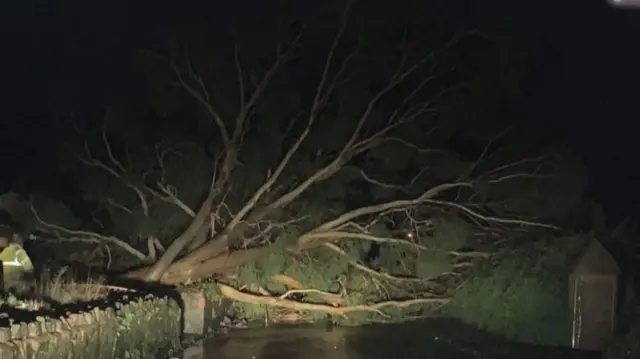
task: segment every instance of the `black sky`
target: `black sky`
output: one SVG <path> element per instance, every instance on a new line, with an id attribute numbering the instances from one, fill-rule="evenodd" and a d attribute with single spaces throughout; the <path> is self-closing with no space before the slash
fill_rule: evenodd
<path id="1" fill-rule="evenodd" d="M 128 54 L 147 40 L 149 34 L 173 24 L 208 21 L 211 27 L 223 27 L 233 9 L 240 7 L 246 12 L 259 12 L 261 1 L 223 2 L 196 2 L 96 1 L 65 0 L 53 1 L 12 1 L 2 1 L 0 20 L 3 36 L 3 108 L 0 123 L 0 161 L 4 175 L 1 189 L 6 190 L 17 182 L 42 185 L 55 168 L 51 152 L 41 149 L 55 146 L 58 141 L 56 118 L 68 115 L 68 110 L 80 106 L 101 108 L 107 99 L 133 100 L 134 91 L 109 93 L 104 90 L 115 83 L 126 83 L 134 70 L 127 64 Z M 640 118 L 640 11 L 622 11 L 610 8 L 604 0 L 536 1 L 447 1 L 420 1 L 425 16 L 440 11 L 455 22 L 483 26 L 525 29 L 544 37 L 547 48 L 544 65 L 537 69 L 527 83 L 527 111 L 548 126 L 550 132 L 566 134 L 565 140 L 581 154 L 589 166 L 594 193 L 612 207 L 633 212 L 640 204 L 639 134 L 637 122 Z M 388 1 L 388 6 L 400 6 L 404 1 Z"/>

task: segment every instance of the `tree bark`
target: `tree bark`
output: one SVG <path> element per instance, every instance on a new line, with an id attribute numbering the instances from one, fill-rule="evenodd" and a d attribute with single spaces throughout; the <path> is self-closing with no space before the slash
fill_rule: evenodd
<path id="1" fill-rule="evenodd" d="M 144 279 L 151 281 L 159 281 L 160 279 L 180 253 L 196 236 L 201 229 L 201 227 L 205 225 L 211 212 L 212 204 L 216 192 L 212 189 L 202 204 L 195 217 L 186 230 L 176 239 L 172 243 L 163 254 L 160 259 L 144 272 Z"/>

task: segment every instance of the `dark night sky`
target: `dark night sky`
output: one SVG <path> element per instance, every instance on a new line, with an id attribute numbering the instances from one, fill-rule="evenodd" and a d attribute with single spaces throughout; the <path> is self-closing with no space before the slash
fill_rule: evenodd
<path id="1" fill-rule="evenodd" d="M 55 119 L 65 115 L 68 109 L 76 106 L 99 107 L 113 94 L 105 92 L 105 86 L 131 78 L 126 62 L 127 54 L 145 40 L 145 35 L 172 23 L 211 20 L 211 26 L 224 26 L 225 14 L 232 8 L 214 0 L 206 11 L 194 2 L 167 2 L 164 8 L 156 2 L 118 1 L 33 1 L 3 1 L 0 21 L 5 39 L 3 43 L 3 109 L 0 121 L 0 158 L 4 172 L 3 190 L 17 181 L 42 185 L 55 166 L 52 159 L 42 158 L 53 151 L 41 151 L 57 142 Z M 640 171 L 637 164 L 638 142 L 637 122 L 640 118 L 640 11 L 622 11 L 611 9 L 604 0 L 532 1 L 463 1 L 448 0 L 436 8 L 459 22 L 518 26 L 543 35 L 548 45 L 544 66 L 536 70 L 527 89 L 529 111 L 554 132 L 561 130 L 567 133 L 566 140 L 583 155 L 593 174 L 590 179 L 595 193 L 611 206 L 632 211 L 640 205 Z M 433 2 L 422 1 L 425 14 L 434 12 Z M 248 1 L 243 1 L 244 11 L 259 11 Z M 389 1 L 389 6 L 396 6 L 404 1 Z M 9 166 L 19 167 L 11 177 Z M 119 93 L 125 99 L 131 93 Z"/>

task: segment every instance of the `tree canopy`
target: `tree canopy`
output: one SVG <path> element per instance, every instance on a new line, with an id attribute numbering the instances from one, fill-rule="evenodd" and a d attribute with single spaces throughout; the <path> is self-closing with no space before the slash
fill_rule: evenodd
<path id="1" fill-rule="evenodd" d="M 251 17 L 240 23 L 248 28 L 216 33 L 186 27 L 137 51 L 133 59 L 145 83 L 145 104 L 110 103 L 100 116 L 71 118 L 72 139 L 59 154 L 62 170 L 76 180 L 93 215 L 83 228 L 63 228 L 49 222 L 48 228 L 59 233 L 102 241 L 131 255 L 129 276 L 178 284 L 232 273 L 242 273 L 240 285 L 255 285 L 262 294 L 313 288 L 331 305 L 316 307 L 291 301 L 285 292 L 276 302 L 278 307 L 310 309 L 339 314 L 355 311 L 377 314 L 415 304 L 437 304 L 447 300 L 466 268 L 491 256 L 489 248 L 507 234 L 527 228 L 553 229 L 574 210 L 587 186 L 582 164 L 566 150 L 534 138 L 536 127 L 517 110 L 524 79 L 537 62 L 530 54 L 535 42 L 475 29 L 445 28 L 415 20 L 394 27 L 396 13 L 373 16 L 366 4 L 349 4 L 340 10 L 330 7 L 292 20 L 285 14 L 276 21 L 259 21 Z M 226 283 L 219 284 L 222 294 L 261 307 L 263 301 Z M 384 245 L 375 267 L 363 260 L 370 247 Z M 348 303 L 331 301 L 338 291 L 352 293 Z M 372 300 L 378 304 L 362 308 L 361 304 Z"/>

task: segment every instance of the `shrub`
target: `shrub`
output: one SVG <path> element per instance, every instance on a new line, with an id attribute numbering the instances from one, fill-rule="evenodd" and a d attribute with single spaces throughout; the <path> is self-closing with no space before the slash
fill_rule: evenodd
<path id="1" fill-rule="evenodd" d="M 570 321 L 567 288 L 568 276 L 567 255 L 557 248 L 550 246 L 530 245 L 510 253 L 496 264 L 485 266 L 469 278 L 455 295 L 452 301 L 445 309 L 446 314 L 478 327 L 504 336 L 510 339 L 544 345 L 566 346 L 570 341 Z"/>

